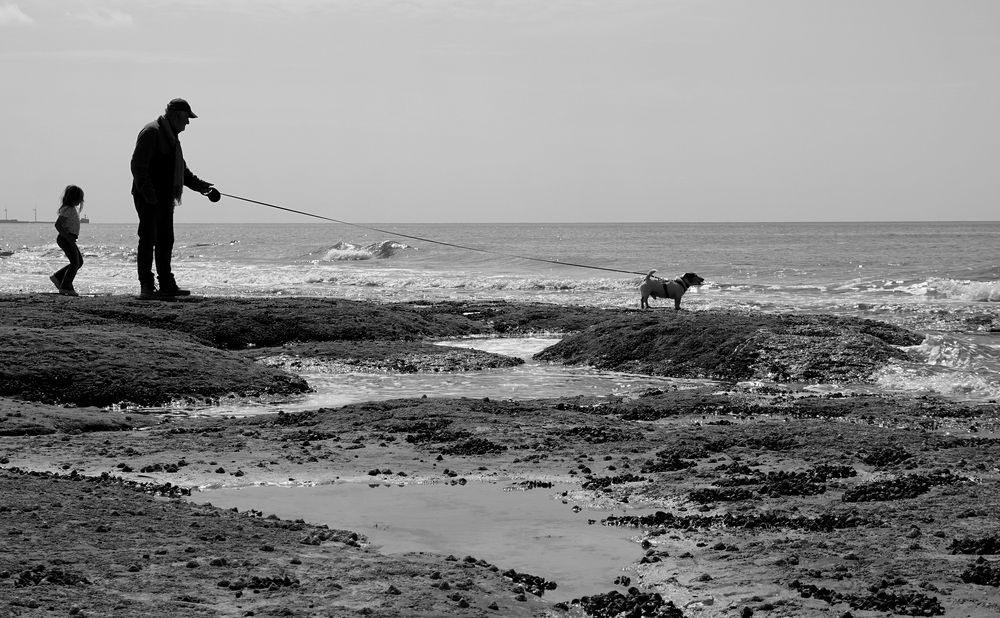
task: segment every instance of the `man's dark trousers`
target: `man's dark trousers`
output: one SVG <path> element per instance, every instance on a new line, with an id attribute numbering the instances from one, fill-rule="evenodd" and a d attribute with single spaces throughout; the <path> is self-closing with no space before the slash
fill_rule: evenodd
<path id="1" fill-rule="evenodd" d="M 150 204 L 137 195 L 133 195 L 135 206 L 139 220 L 138 232 L 137 263 L 138 278 L 141 286 L 152 288 L 154 284 L 152 268 L 155 260 L 156 270 L 162 285 L 164 281 L 173 282 L 171 267 L 172 250 L 174 242 L 173 219 L 174 204 L 172 200 L 161 200 L 156 204 Z"/>

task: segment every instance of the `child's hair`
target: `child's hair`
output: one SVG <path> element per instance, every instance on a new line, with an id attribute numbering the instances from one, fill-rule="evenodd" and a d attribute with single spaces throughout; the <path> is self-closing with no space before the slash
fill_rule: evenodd
<path id="1" fill-rule="evenodd" d="M 82 189 L 75 185 L 68 185 L 65 190 L 62 200 L 62 206 L 77 206 L 83 202 L 84 198 L 84 193 Z"/>

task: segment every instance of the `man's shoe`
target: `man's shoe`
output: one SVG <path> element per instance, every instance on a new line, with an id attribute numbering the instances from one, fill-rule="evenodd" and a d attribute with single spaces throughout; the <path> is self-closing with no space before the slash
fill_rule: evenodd
<path id="1" fill-rule="evenodd" d="M 58 291 L 61 295 L 72 296 L 80 296 L 73 288 L 62 288 Z"/>
<path id="2" fill-rule="evenodd" d="M 141 300 L 154 300 L 160 297 L 155 287 L 151 286 L 141 286 L 140 294 L 138 298 Z"/>
<path id="3" fill-rule="evenodd" d="M 161 285 L 161 287 L 159 291 L 159 295 L 163 297 L 173 297 L 190 296 L 191 292 L 189 290 L 179 289 L 176 285 L 172 286 L 165 286 Z"/>
<path id="4" fill-rule="evenodd" d="M 192 293 L 188 290 L 179 289 L 172 273 L 167 275 L 159 276 L 159 293 L 161 297 L 173 297 L 188 296 Z"/>
<path id="5" fill-rule="evenodd" d="M 54 284 L 57 289 L 61 291 L 62 287 L 61 280 L 53 274 L 49 276 L 50 281 Z"/>

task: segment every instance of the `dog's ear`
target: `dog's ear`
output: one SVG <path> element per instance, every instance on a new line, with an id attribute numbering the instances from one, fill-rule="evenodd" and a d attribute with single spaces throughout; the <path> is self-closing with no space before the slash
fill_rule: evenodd
<path id="1" fill-rule="evenodd" d="M 684 280 L 685 279 L 690 279 L 697 278 L 697 274 L 689 272 L 683 275 Z"/>

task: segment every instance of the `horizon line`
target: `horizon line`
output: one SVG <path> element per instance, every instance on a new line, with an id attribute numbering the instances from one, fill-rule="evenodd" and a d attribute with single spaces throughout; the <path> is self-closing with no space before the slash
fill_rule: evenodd
<path id="1" fill-rule="evenodd" d="M 332 224 L 351 225 L 393 224 L 408 225 L 414 224 L 431 225 L 561 225 L 642 224 L 712 225 L 779 224 L 897 224 L 901 223 L 914 224 L 975 223 L 1000 223 L 1000 219 L 964 219 L 944 220 L 930 219 L 888 220 L 743 220 L 695 221 L 615 220 L 572 221 L 402 221 L 398 220 L 366 222 L 331 222 Z M 184 222 L 175 220 L 174 225 L 253 225 L 257 224 L 278 225 L 299 225 L 307 222 L 246 221 L 236 222 L 228 221 Z M 7 223 L 13 224 L 54 223 L 47 220 L 0 219 L 0 224 Z M 90 221 L 89 225 L 114 225 L 135 224 L 137 221 Z"/>

